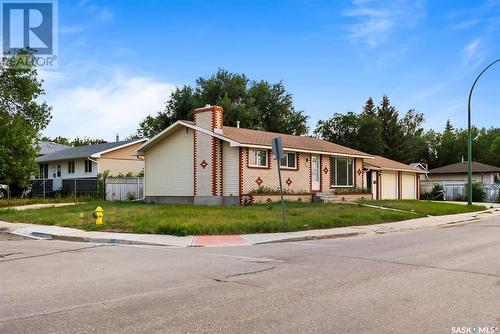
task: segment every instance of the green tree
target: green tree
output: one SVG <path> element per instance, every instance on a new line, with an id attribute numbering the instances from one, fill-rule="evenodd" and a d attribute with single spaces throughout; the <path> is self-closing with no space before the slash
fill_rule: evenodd
<path id="1" fill-rule="evenodd" d="M 349 112 L 345 114 L 334 114 L 332 118 L 319 121 L 314 133 L 321 138 L 330 141 L 376 155 L 381 155 L 385 157 L 406 163 L 421 161 L 422 157 L 429 155 L 428 149 L 421 126 L 423 122 L 423 114 L 415 112 L 414 108 L 410 110 L 400 119 L 397 109 L 391 105 L 388 97 L 384 96 L 379 106 L 375 107 L 372 98 L 368 99 L 360 114 Z"/>
<path id="2" fill-rule="evenodd" d="M 73 147 L 81 146 L 97 144 L 106 143 L 105 139 L 94 138 L 82 137 L 84 138 L 76 137 L 76 138 L 72 140 L 61 136 L 58 136 L 53 138 L 46 136 L 44 136 L 39 140 L 44 141 L 53 142 L 69 146 L 75 146 Z"/>
<path id="3" fill-rule="evenodd" d="M 20 69 L 15 69 L 8 65 L 0 68 L 0 182 L 7 183 L 14 187 L 23 187 L 27 185 L 31 173 L 36 173 L 38 168 L 35 162 L 37 151 L 38 133 L 47 126 L 51 118 L 51 108 L 44 102 L 39 102 L 41 97 L 44 93 L 41 80 L 37 78 L 37 70 L 34 66 Z M 30 51 L 21 51 L 14 57 L 26 57 L 30 55 Z"/>
<path id="4" fill-rule="evenodd" d="M 192 110 L 207 104 L 220 106 L 224 108 L 224 125 L 235 126 L 239 120 L 241 127 L 299 135 L 307 134 L 308 130 L 307 123 L 308 117 L 294 108 L 292 95 L 287 92 L 282 82 L 272 84 L 265 81 L 252 81 L 243 74 L 231 73 L 220 68 L 215 74 L 207 78 L 200 77 L 196 81 L 195 87 L 185 86 L 176 89 L 171 95 L 165 106 L 164 111 L 147 117 L 139 124 L 138 135 L 146 137 L 151 137 L 164 129 L 176 121 L 184 119 L 192 119 Z"/>

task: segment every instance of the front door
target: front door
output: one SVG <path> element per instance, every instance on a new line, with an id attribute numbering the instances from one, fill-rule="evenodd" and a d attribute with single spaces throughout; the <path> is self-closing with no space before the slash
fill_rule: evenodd
<path id="1" fill-rule="evenodd" d="M 57 165 L 55 173 L 53 175 L 53 191 L 58 191 L 62 189 L 62 185 L 61 170 L 61 165 Z"/>
<path id="2" fill-rule="evenodd" d="M 320 157 L 317 155 L 312 155 L 311 160 L 311 185 L 312 191 L 319 191 L 320 189 Z"/>

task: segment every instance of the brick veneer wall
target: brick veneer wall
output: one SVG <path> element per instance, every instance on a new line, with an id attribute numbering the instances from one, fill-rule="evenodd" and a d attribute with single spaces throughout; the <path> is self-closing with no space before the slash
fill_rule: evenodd
<path id="1" fill-rule="evenodd" d="M 271 159 L 271 168 L 248 167 L 248 148 L 242 148 L 242 152 L 241 156 L 242 162 L 242 183 L 241 187 L 242 194 L 247 194 L 259 188 L 258 179 L 261 187 L 268 187 L 274 189 L 279 189 L 278 172 L 277 170 L 278 162 Z M 293 170 L 289 169 L 282 169 L 282 173 L 283 189 L 296 192 L 310 192 L 310 154 L 306 153 L 298 153 L 298 168 Z M 268 154 L 271 155 L 271 151 L 269 150 Z"/>

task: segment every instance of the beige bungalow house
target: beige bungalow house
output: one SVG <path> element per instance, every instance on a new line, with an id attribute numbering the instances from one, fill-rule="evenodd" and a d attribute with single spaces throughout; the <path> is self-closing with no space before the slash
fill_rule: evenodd
<path id="1" fill-rule="evenodd" d="M 426 172 L 420 168 L 411 166 L 389 159 L 379 156 L 374 156 L 374 159 L 364 161 L 364 167 L 365 171 L 364 175 L 367 188 L 372 194 L 374 199 L 418 199 L 420 195 L 420 175 Z"/>
<path id="2" fill-rule="evenodd" d="M 372 155 L 316 138 L 288 135 L 228 126 L 223 126 L 223 108 L 216 106 L 208 106 L 194 110 L 193 115 L 194 121 L 177 121 L 139 147 L 136 154 L 145 157 L 145 173 L 144 196 L 146 202 L 167 203 L 236 205 L 246 203 L 266 202 L 278 200 L 279 196 L 270 192 L 278 190 L 278 162 L 272 158 L 271 146 L 272 138 L 282 137 L 286 157 L 279 162 L 282 174 L 283 185 L 287 200 L 312 201 L 314 195 L 320 197 L 337 189 L 367 188 L 363 162 L 375 159 Z"/>

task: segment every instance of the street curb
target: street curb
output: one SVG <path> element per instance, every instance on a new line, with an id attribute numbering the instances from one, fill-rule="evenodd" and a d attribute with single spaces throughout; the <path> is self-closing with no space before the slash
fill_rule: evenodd
<path id="1" fill-rule="evenodd" d="M 332 234 L 317 236 L 311 236 L 295 237 L 276 240 L 259 242 L 251 243 L 253 245 L 259 245 L 277 243 L 281 243 L 301 241 L 319 240 L 324 239 L 345 238 L 363 235 L 367 234 L 368 233 L 360 232 L 351 232 L 353 233 Z"/>
<path id="2" fill-rule="evenodd" d="M 102 243 L 100 244 L 118 244 L 133 245 L 152 246 L 156 246 L 171 247 L 176 245 L 173 245 L 148 242 L 119 239 L 95 238 L 90 237 L 68 236 L 62 236 L 39 232 L 31 232 L 30 234 L 20 233 L 16 233 L 16 231 L 7 231 L 7 233 L 34 239 L 39 240 L 41 239 L 46 240 L 55 240 L 75 242 Z"/>

